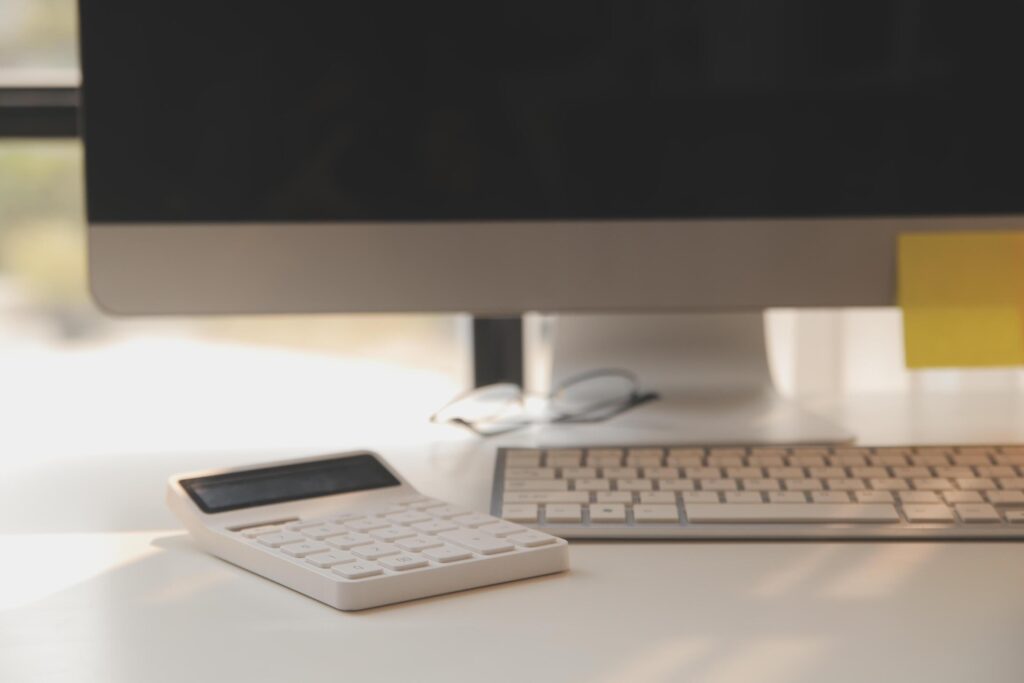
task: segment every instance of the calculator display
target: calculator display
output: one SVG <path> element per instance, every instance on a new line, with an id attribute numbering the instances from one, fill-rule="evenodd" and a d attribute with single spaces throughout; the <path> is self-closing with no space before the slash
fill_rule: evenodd
<path id="1" fill-rule="evenodd" d="M 317 497 L 400 485 L 399 481 L 374 457 L 368 453 L 331 459 L 285 465 L 181 480 L 180 484 L 204 513 L 215 513 Z"/>

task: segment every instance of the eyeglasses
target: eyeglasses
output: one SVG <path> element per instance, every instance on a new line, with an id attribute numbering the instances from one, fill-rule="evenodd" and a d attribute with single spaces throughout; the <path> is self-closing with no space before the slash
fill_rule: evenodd
<path id="1" fill-rule="evenodd" d="M 593 423 L 608 420 L 634 407 L 658 398 L 657 393 L 641 391 L 635 374 L 619 369 L 601 369 L 578 374 L 564 381 L 547 395 L 528 394 L 518 385 L 507 383 L 493 384 L 471 390 L 455 398 L 431 416 L 431 422 L 456 424 L 466 428 L 481 436 L 493 436 L 510 432 L 530 425 L 548 423 Z"/>

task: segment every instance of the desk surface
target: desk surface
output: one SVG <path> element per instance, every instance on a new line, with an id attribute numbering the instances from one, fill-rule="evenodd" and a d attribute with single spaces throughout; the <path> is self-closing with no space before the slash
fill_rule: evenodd
<path id="1" fill-rule="evenodd" d="M 163 481 L 172 472 L 281 457 L 275 452 L 62 461 L 58 458 L 19 465 L 0 476 L 4 514 L 0 526 L 0 681 L 276 681 L 285 680 L 700 681 L 1019 681 L 1024 670 L 1024 651 L 1017 642 L 1024 629 L 1024 543 L 573 542 L 570 573 L 355 613 L 341 613 L 202 553 L 179 530 L 162 505 Z M 1024 401 L 1012 395 L 867 397 L 815 406 L 857 433 L 863 443 L 1024 442 Z M 424 492 L 485 510 L 492 465 L 490 447 L 482 451 L 470 440 L 455 437 L 426 447 L 380 449 Z"/>

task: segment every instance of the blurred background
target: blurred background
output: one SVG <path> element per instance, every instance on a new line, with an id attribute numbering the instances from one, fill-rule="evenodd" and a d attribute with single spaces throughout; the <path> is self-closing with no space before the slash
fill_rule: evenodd
<path id="1" fill-rule="evenodd" d="M 81 143 L 73 137 L 0 137 L 0 459 L 66 457 L 74 455 L 348 445 L 393 426 L 415 430 L 428 415 L 470 382 L 470 319 L 463 315 L 281 316 L 205 318 L 109 318 L 91 302 L 87 287 Z M 773 369 L 782 391 L 813 404 L 846 393 L 889 393 L 895 391 L 1003 391 L 1024 388 L 1024 375 L 1018 370 L 937 371 L 907 373 L 903 367 L 900 313 L 896 309 L 849 310 L 769 311 L 768 323 Z M 75 0 L 3 0 L 0 4 L 0 89 L 78 85 Z"/>

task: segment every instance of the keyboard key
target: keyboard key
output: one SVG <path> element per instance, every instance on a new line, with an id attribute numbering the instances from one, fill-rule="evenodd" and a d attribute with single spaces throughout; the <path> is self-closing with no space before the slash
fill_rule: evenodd
<path id="1" fill-rule="evenodd" d="M 408 538 L 402 539 L 396 542 L 396 545 L 403 550 L 412 551 L 421 551 L 430 548 L 437 547 L 444 544 L 435 537 L 423 536 L 416 536 Z"/>
<path id="2" fill-rule="evenodd" d="M 567 468 L 563 470 L 562 475 L 564 479 L 593 479 L 598 477 L 597 468 L 591 467 L 580 467 L 578 468 Z"/>
<path id="3" fill-rule="evenodd" d="M 1011 523 L 1017 524 L 1024 523 L 1024 510 L 1009 510 L 1005 512 L 1006 520 Z"/>
<path id="4" fill-rule="evenodd" d="M 846 473 L 844 469 L 840 467 L 809 467 L 808 471 L 810 478 L 827 479 L 841 479 L 846 477 Z M 925 477 L 928 474 L 926 470 Z"/>
<path id="5" fill-rule="evenodd" d="M 899 521 L 899 517 L 893 505 L 873 504 L 822 504 L 814 503 L 792 504 L 719 504 L 715 505 L 686 503 L 685 507 L 687 518 L 692 523 L 886 523 Z"/>
<path id="6" fill-rule="evenodd" d="M 412 528 L 420 532 L 431 534 L 454 530 L 459 526 L 447 520 L 430 520 L 432 521 L 421 522 L 413 524 Z"/>
<path id="7" fill-rule="evenodd" d="M 634 467 L 617 467 L 613 468 L 603 468 L 603 477 L 607 479 L 636 479 L 639 475 L 638 469 Z"/>
<path id="8" fill-rule="evenodd" d="M 415 532 L 405 527 L 392 526 L 370 531 L 370 535 L 379 540 L 390 541 L 406 538 L 416 535 Z"/>
<path id="9" fill-rule="evenodd" d="M 835 466 L 846 467 L 867 467 L 867 460 L 864 454 L 857 453 L 838 453 L 826 459 L 828 464 Z"/>
<path id="10" fill-rule="evenodd" d="M 558 540 L 554 537 L 534 530 L 523 531 L 523 532 L 506 537 L 506 540 L 520 546 L 527 547 L 538 547 L 555 543 Z"/>
<path id="11" fill-rule="evenodd" d="M 625 506 L 621 504 L 594 504 L 589 506 L 590 521 L 593 523 L 625 523 L 626 519 Z"/>
<path id="12" fill-rule="evenodd" d="M 665 491 L 691 491 L 695 489 L 695 483 L 693 480 L 685 479 L 659 479 L 656 483 L 658 489 Z"/>
<path id="13" fill-rule="evenodd" d="M 582 518 L 581 506 L 578 504 L 548 504 L 545 509 L 545 518 L 547 522 L 577 523 L 581 522 Z"/>
<path id="14" fill-rule="evenodd" d="M 534 468 L 540 466 L 542 454 L 540 450 L 534 449 L 511 449 L 505 452 L 505 467 L 513 467 Z"/>
<path id="15" fill-rule="evenodd" d="M 567 491 L 565 492 L 512 492 L 504 494 L 504 502 L 509 503 L 575 503 L 580 504 L 589 502 L 590 496 L 589 492 L 583 491 Z"/>
<path id="16" fill-rule="evenodd" d="M 781 489 L 780 481 L 773 479 L 759 478 L 757 479 L 745 479 L 742 481 L 743 489 L 747 491 L 776 491 Z"/>
<path id="17" fill-rule="evenodd" d="M 760 492 L 754 491 L 737 491 L 733 492 L 725 492 L 725 503 L 739 503 L 746 504 L 763 502 L 763 500 Z"/>
<path id="18" fill-rule="evenodd" d="M 728 467 L 726 470 L 726 476 L 735 479 L 761 479 L 765 476 L 763 470 L 759 467 Z"/>
<path id="19" fill-rule="evenodd" d="M 704 504 L 716 504 L 720 501 L 718 492 L 708 491 L 699 491 L 697 492 L 683 492 L 682 496 L 685 503 Z"/>
<path id="20" fill-rule="evenodd" d="M 811 493 L 812 502 L 816 503 L 829 504 L 850 503 L 850 495 L 844 491 L 815 491 Z"/>
<path id="21" fill-rule="evenodd" d="M 874 491 L 860 490 L 853 493 L 857 503 L 891 503 L 895 502 L 892 493 L 885 491 Z"/>
<path id="22" fill-rule="evenodd" d="M 471 514 L 462 515 L 451 518 L 452 522 L 465 526 L 472 527 L 476 527 L 495 522 L 497 520 L 489 515 L 478 513 L 469 513 Z"/>
<path id="23" fill-rule="evenodd" d="M 1007 466 L 979 466 L 974 468 L 978 477 L 991 478 L 1012 478 L 1018 476 L 1013 467 Z M 969 477 L 972 475 L 965 475 Z"/>
<path id="24" fill-rule="evenodd" d="M 351 552 L 358 557 L 369 560 L 375 560 L 382 557 L 400 552 L 399 548 L 394 545 L 387 543 L 375 543 L 377 544 L 362 545 L 354 547 Z"/>
<path id="25" fill-rule="evenodd" d="M 738 482 L 732 479 L 705 479 L 700 481 L 701 490 L 714 491 L 733 491 L 738 490 Z"/>
<path id="26" fill-rule="evenodd" d="M 508 520 L 516 522 L 527 522 L 532 523 L 537 521 L 538 517 L 538 506 L 535 504 L 504 504 L 502 511 L 502 517 Z"/>
<path id="27" fill-rule="evenodd" d="M 980 493 L 976 491 L 946 491 L 941 493 L 943 499 L 947 504 L 966 503 L 982 503 L 984 501 Z"/>
<path id="28" fill-rule="evenodd" d="M 990 503 L 998 505 L 1024 505 L 1024 491 L 1013 490 L 1009 491 L 993 491 L 985 491 L 985 496 Z M 956 501 L 959 502 L 982 502 L 980 501 Z"/>
<path id="29" fill-rule="evenodd" d="M 997 480 L 1000 488 L 1007 490 L 1024 490 L 1024 478 L 998 478 Z"/>
<path id="30" fill-rule="evenodd" d="M 503 537 L 508 535 L 525 531 L 524 527 L 519 525 L 504 521 L 493 522 L 479 527 L 479 530 L 497 537 Z"/>
<path id="31" fill-rule="evenodd" d="M 547 452 L 547 456 L 546 463 L 548 467 L 578 467 L 582 464 L 583 453 L 581 449 L 552 449 Z"/>
<path id="32" fill-rule="evenodd" d="M 802 467 L 825 467 L 825 460 L 823 456 L 819 455 L 795 455 L 787 458 L 786 461 L 789 466 Z"/>
<path id="33" fill-rule="evenodd" d="M 554 479 L 557 471 L 553 468 L 544 468 L 536 467 L 526 468 L 510 467 L 505 469 L 505 479 Z"/>
<path id="34" fill-rule="evenodd" d="M 679 513 L 676 505 L 646 505 L 640 504 L 633 507 L 634 520 L 638 523 L 679 522 Z"/>
<path id="35" fill-rule="evenodd" d="M 626 463 L 631 466 L 650 467 L 657 467 L 661 465 L 663 457 L 663 451 L 659 448 L 639 448 L 637 449 L 629 449 L 626 458 Z"/>
<path id="36" fill-rule="evenodd" d="M 948 480 L 940 478 L 912 479 L 913 487 L 918 490 L 931 491 L 938 491 L 949 490 L 954 488 L 953 484 Z M 992 486 L 987 486 L 984 488 L 992 488 Z"/>
<path id="37" fill-rule="evenodd" d="M 616 488 L 621 491 L 648 491 L 653 489 L 653 485 L 650 480 L 642 479 L 620 479 L 616 481 Z"/>
<path id="38" fill-rule="evenodd" d="M 901 491 L 896 494 L 900 501 L 905 504 L 938 504 L 942 502 L 937 493 L 930 491 Z"/>
<path id="39" fill-rule="evenodd" d="M 586 463 L 589 466 L 606 467 L 616 467 L 621 465 L 623 454 L 621 449 L 589 449 L 586 455 Z"/>
<path id="40" fill-rule="evenodd" d="M 309 563 L 321 568 L 327 568 L 339 564 L 357 561 L 356 557 L 350 553 L 345 551 L 336 550 L 332 551 L 313 554 L 306 556 L 305 560 Z"/>
<path id="41" fill-rule="evenodd" d="M 402 553 L 402 554 L 386 556 L 380 559 L 379 563 L 386 568 L 396 571 L 401 571 L 429 566 L 428 560 L 420 556 Z"/>
<path id="42" fill-rule="evenodd" d="M 884 479 L 890 477 L 887 469 L 883 467 L 867 466 L 863 467 L 851 467 L 851 476 L 864 479 Z"/>
<path id="43" fill-rule="evenodd" d="M 355 562 L 342 564 L 332 567 L 332 572 L 348 579 L 358 579 L 370 577 L 383 574 L 383 570 L 379 565 L 369 562 Z"/>
<path id="44" fill-rule="evenodd" d="M 610 481 L 605 479 L 577 479 L 574 483 L 575 490 L 580 491 L 606 491 L 610 490 Z"/>
<path id="45" fill-rule="evenodd" d="M 962 490 L 975 490 L 973 491 L 995 489 L 996 485 L 994 481 L 988 478 L 958 478 L 956 481 L 957 486 Z M 942 482 L 947 480 L 938 480 Z"/>
<path id="46" fill-rule="evenodd" d="M 768 478 L 781 479 L 801 479 L 805 477 L 803 468 L 797 467 L 770 467 L 767 471 Z"/>
<path id="47" fill-rule="evenodd" d="M 699 467 L 703 464 L 704 450 L 700 448 L 675 448 L 669 450 L 665 460 L 666 465 L 688 467 Z"/>
<path id="48" fill-rule="evenodd" d="M 775 468 L 781 468 L 785 466 L 784 456 L 780 455 L 766 455 L 755 454 L 748 456 L 747 463 L 752 466 Z"/>
<path id="49" fill-rule="evenodd" d="M 817 479 L 786 479 L 782 481 L 787 490 L 804 491 L 813 491 L 823 489 L 823 485 L 821 481 Z"/>
<path id="50" fill-rule="evenodd" d="M 644 478 L 651 479 L 677 479 L 680 477 L 678 468 L 672 467 L 648 467 L 643 470 Z"/>
<path id="51" fill-rule="evenodd" d="M 975 472 L 970 467 L 956 466 L 949 466 L 947 467 L 936 467 L 935 472 L 936 476 L 952 479 L 965 478 L 972 478 L 975 476 Z"/>
<path id="52" fill-rule="evenodd" d="M 462 548 L 447 544 L 424 550 L 422 554 L 428 558 L 441 563 L 445 563 L 469 559 L 472 557 L 472 553 Z"/>
<path id="53" fill-rule="evenodd" d="M 871 488 L 877 490 L 885 490 L 892 491 L 907 490 L 911 487 L 909 485 L 904 479 L 888 478 L 883 478 L 879 479 L 872 479 L 868 482 Z"/>
<path id="54" fill-rule="evenodd" d="M 278 547 L 289 543 L 293 543 L 305 540 L 305 537 L 299 533 L 287 531 L 266 534 L 258 536 L 256 540 L 261 544 L 271 547 Z"/>
<path id="55" fill-rule="evenodd" d="M 296 543 L 286 544 L 279 547 L 279 550 L 290 556 L 302 558 L 312 554 L 331 550 L 329 546 L 322 542 L 314 540 L 307 540 Z"/>
<path id="56" fill-rule="evenodd" d="M 1001 518 L 993 505 L 982 503 L 974 504 L 959 504 L 955 505 L 956 513 L 964 523 L 1000 522 Z"/>
<path id="57" fill-rule="evenodd" d="M 466 548 L 484 555 L 496 554 L 513 550 L 513 546 L 504 539 L 499 539 L 475 530 L 459 530 L 440 533 L 441 538 L 449 542 Z M 432 551 L 424 551 L 426 555 Z"/>
<path id="58" fill-rule="evenodd" d="M 954 518 L 951 509 L 944 505 L 928 504 L 904 504 L 903 511 L 907 518 L 911 522 L 952 522 Z"/>
<path id="59" fill-rule="evenodd" d="M 864 481 L 858 478 L 847 478 L 845 479 L 829 479 L 825 481 L 829 490 L 855 491 L 867 489 Z"/>
<path id="60" fill-rule="evenodd" d="M 780 492 L 775 491 L 771 492 L 768 492 L 768 498 L 770 503 L 806 503 L 807 501 L 806 494 L 798 491 L 782 491 Z"/>
<path id="61" fill-rule="evenodd" d="M 600 503 L 615 504 L 631 504 L 633 501 L 633 496 L 632 492 L 616 491 L 614 492 L 599 492 L 595 494 L 596 498 L 596 502 Z"/>
<path id="62" fill-rule="evenodd" d="M 372 543 L 376 540 L 367 534 L 355 532 L 350 532 L 323 539 L 327 544 L 333 547 L 345 550 L 361 545 Z"/>
<path id="63" fill-rule="evenodd" d="M 967 466 L 982 466 L 992 464 L 992 461 L 988 455 L 979 453 L 980 454 L 954 454 L 951 458 L 954 465 Z"/>
<path id="64" fill-rule="evenodd" d="M 639 494 L 640 503 L 645 504 L 669 504 L 674 505 L 676 501 L 676 495 L 674 492 L 662 491 L 657 492 L 643 492 Z"/>
<path id="65" fill-rule="evenodd" d="M 720 469 L 716 467 L 687 467 L 684 471 L 686 478 L 698 480 L 705 479 L 717 479 L 723 477 Z"/>
<path id="66" fill-rule="evenodd" d="M 561 491 L 568 490 L 569 486 L 569 481 L 564 479 L 558 479 L 554 480 L 505 480 L 505 491 Z M 577 481 L 577 489 L 580 485 Z"/>
<path id="67" fill-rule="evenodd" d="M 927 467 L 892 467 L 892 473 L 893 477 L 908 479 L 911 478 L 926 478 L 932 476 Z"/>

